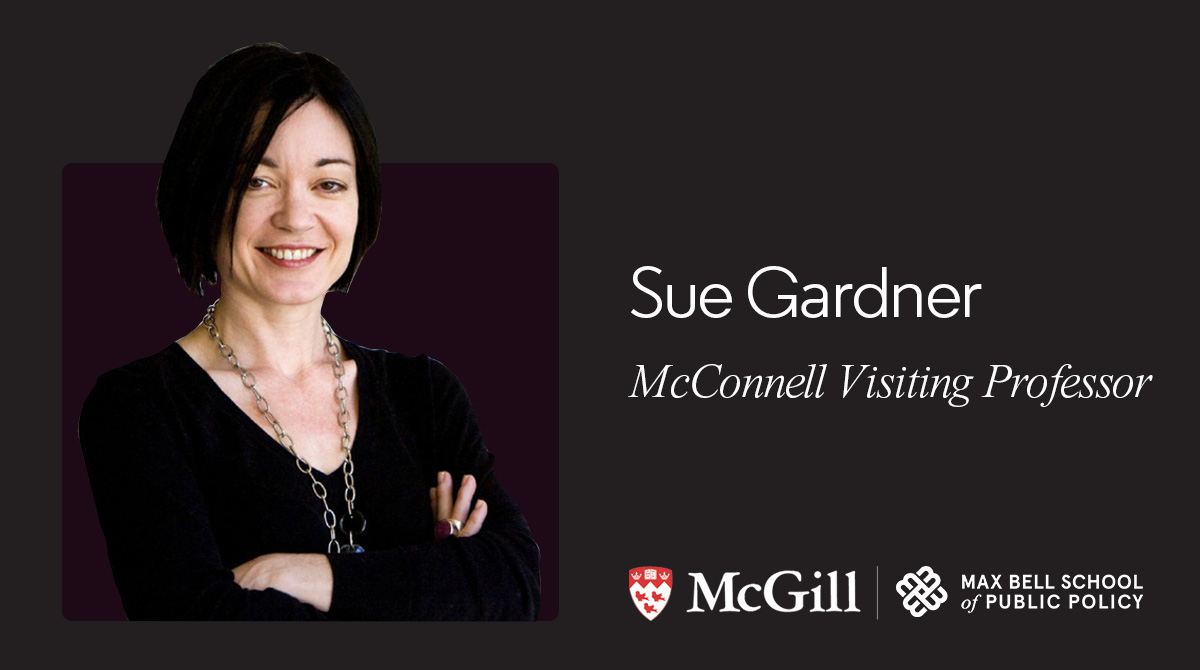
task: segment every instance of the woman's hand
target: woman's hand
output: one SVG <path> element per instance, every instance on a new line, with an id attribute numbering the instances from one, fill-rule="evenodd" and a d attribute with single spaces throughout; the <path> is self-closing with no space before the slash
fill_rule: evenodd
<path id="1" fill-rule="evenodd" d="M 323 612 L 328 612 L 331 603 L 333 579 L 331 565 L 323 554 L 298 554 L 274 553 L 257 557 L 238 566 L 233 569 L 235 582 L 244 589 L 263 590 L 270 588 L 283 592 Z"/>
<path id="2" fill-rule="evenodd" d="M 456 499 L 452 494 L 452 478 L 448 472 L 438 472 L 438 482 L 436 487 L 430 488 L 430 499 L 435 522 L 452 519 L 462 522 L 461 528 L 455 535 L 461 538 L 470 537 L 479 532 L 487 514 L 486 501 L 478 500 L 472 509 L 471 501 L 476 489 L 476 479 L 471 475 L 464 475 Z"/>

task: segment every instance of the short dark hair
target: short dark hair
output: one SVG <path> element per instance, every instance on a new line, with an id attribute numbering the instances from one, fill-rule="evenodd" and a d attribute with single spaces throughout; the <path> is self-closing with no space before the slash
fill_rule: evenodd
<path id="1" fill-rule="evenodd" d="M 163 165 L 157 193 L 157 207 L 163 231 L 182 278 L 191 292 L 203 295 L 201 280 L 216 284 L 216 246 L 222 234 L 232 231 L 241 200 L 257 166 L 281 122 L 300 105 L 317 98 L 336 112 L 345 124 L 354 145 L 359 206 L 358 219 L 349 267 L 330 289 L 346 292 L 361 260 L 377 237 L 381 214 L 381 182 L 377 143 L 363 103 L 342 71 L 331 62 L 315 54 L 290 51 L 278 44 L 257 44 L 237 50 L 213 64 L 200 79 L 183 114 Z"/>

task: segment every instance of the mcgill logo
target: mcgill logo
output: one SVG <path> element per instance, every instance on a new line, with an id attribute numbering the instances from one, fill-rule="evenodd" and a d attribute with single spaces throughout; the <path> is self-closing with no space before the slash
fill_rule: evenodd
<path id="1" fill-rule="evenodd" d="M 736 572 L 725 572 L 714 591 L 702 573 L 688 573 L 693 579 L 693 605 L 687 612 L 714 611 L 723 598 L 723 605 L 717 612 L 755 612 L 764 605 L 775 611 L 789 613 L 804 611 L 807 605 L 809 612 L 860 612 L 856 605 L 856 574 L 853 570 L 840 577 L 837 571 L 827 573 L 824 577 L 820 571 L 813 573 L 814 585 L 810 590 L 783 590 L 804 584 L 803 575 L 797 571 L 786 570 L 772 574 L 763 584 L 749 583 L 735 588 L 734 578 L 742 573 Z"/>

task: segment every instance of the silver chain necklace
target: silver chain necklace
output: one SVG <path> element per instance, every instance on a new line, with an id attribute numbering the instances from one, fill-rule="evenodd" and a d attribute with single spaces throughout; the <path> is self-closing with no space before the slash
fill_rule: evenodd
<path id="1" fill-rule="evenodd" d="M 335 397 L 341 403 L 337 418 L 342 433 L 341 444 L 344 455 L 342 468 L 345 485 L 345 498 L 348 514 L 339 520 L 328 503 L 326 487 L 314 476 L 312 466 L 295 451 L 293 439 L 283 428 L 274 415 L 267 400 L 258 390 L 256 376 L 243 368 L 233 350 L 222 341 L 214 316 L 219 299 L 208 308 L 202 323 L 216 344 L 219 351 L 240 374 L 243 385 L 253 393 L 256 407 L 275 431 L 278 442 L 295 457 L 297 468 L 311 479 L 313 492 L 324 506 L 323 521 L 331 534 L 326 553 L 363 553 L 363 548 L 354 542 L 355 533 L 362 534 L 366 527 L 366 518 L 354 508 L 356 496 L 350 434 L 348 430 L 350 415 L 347 408 L 348 392 L 343 381 L 345 371 L 340 358 L 340 346 L 327 322 L 322 317 L 322 327 L 326 340 L 328 353 L 333 357 L 333 367 L 337 382 Z M 338 527 L 348 536 L 348 542 L 344 544 L 338 541 L 336 534 Z"/>

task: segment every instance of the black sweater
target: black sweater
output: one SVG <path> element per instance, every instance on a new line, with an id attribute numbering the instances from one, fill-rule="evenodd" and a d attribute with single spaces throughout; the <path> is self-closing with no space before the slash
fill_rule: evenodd
<path id="1" fill-rule="evenodd" d="M 85 404 L 80 422 L 80 437 L 114 575 L 128 617 L 138 619 L 536 619 L 540 596 L 539 552 L 519 509 L 499 486 L 467 396 L 456 378 L 436 360 L 362 348 L 341 340 L 358 367 L 359 417 L 354 443 L 356 506 L 369 520 L 366 532 L 355 537 L 366 553 L 330 555 L 334 588 L 330 612 L 324 614 L 282 592 L 244 590 L 234 582 L 231 568 L 267 553 L 325 553 L 330 538 L 310 478 L 297 469 L 294 457 L 241 410 L 178 345 L 101 376 Z M 428 490 L 441 470 L 449 471 L 457 483 L 467 472 L 477 477 L 477 497 L 488 502 L 488 517 L 476 537 L 435 542 Z M 342 470 L 325 475 L 314 468 L 336 513 L 345 514 Z"/>

